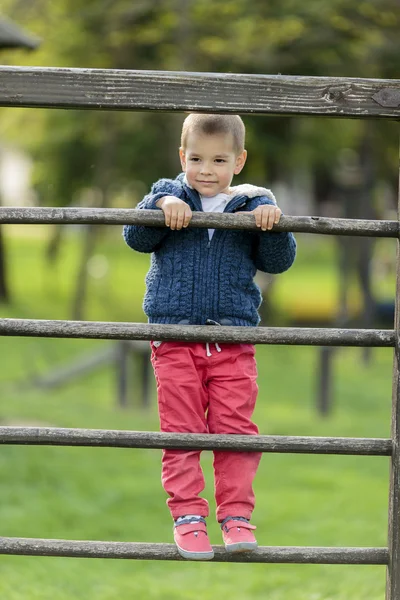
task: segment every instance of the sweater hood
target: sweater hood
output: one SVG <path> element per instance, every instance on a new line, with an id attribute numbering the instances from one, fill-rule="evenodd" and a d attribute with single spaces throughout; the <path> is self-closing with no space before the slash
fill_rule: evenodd
<path id="1" fill-rule="evenodd" d="M 277 204 L 276 199 L 272 191 L 266 188 L 257 186 L 250 184 L 242 184 L 230 188 L 229 195 L 233 197 L 240 196 L 244 196 L 250 199 L 257 197 L 266 197 L 271 200 L 275 204 Z"/>

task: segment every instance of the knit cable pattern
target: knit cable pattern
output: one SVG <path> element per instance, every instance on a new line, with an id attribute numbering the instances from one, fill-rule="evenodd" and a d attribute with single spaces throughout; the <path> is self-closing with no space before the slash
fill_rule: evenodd
<path id="1" fill-rule="evenodd" d="M 140 252 L 152 253 L 150 269 L 146 277 L 146 292 L 143 305 L 144 311 L 150 323 L 177 323 L 184 321 L 193 324 L 204 324 L 208 318 L 227 325 L 256 326 L 260 320 L 258 309 L 262 300 L 260 291 L 254 280 L 257 269 L 269 273 L 277 274 L 286 271 L 293 263 L 296 253 L 296 242 L 292 233 L 282 232 L 253 232 L 217 229 L 209 241 L 207 229 L 186 228 L 176 232 L 165 228 L 125 225 L 123 231 L 124 240 L 133 249 Z M 187 202 L 193 211 L 201 210 L 201 203 L 197 192 L 184 184 L 182 173 L 175 180 L 161 179 L 153 185 L 150 193 L 138 205 L 138 209 L 155 209 L 157 200 L 166 195 L 174 195 Z M 233 212 L 240 207 L 240 211 L 251 211 L 261 204 L 274 204 L 272 198 L 265 196 L 251 197 L 240 195 L 233 198 L 226 207 L 225 212 Z"/>

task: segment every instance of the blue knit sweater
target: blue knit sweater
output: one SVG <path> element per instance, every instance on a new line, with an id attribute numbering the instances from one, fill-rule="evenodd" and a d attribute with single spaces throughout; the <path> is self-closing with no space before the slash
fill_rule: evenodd
<path id="1" fill-rule="evenodd" d="M 293 263 L 296 252 L 296 242 L 292 233 L 216 229 L 210 241 L 207 228 L 188 228 L 177 231 L 166 228 L 126 225 L 123 230 L 124 239 L 131 248 L 140 252 L 152 253 L 150 269 L 146 277 L 146 291 L 143 307 L 150 323 L 179 324 L 203 324 L 210 319 L 225 325 L 256 326 L 260 321 L 258 310 L 261 303 L 261 292 L 253 280 L 257 270 L 275 274 L 287 270 Z M 186 202 L 193 211 L 203 211 L 199 194 L 185 183 L 184 174 L 180 174 L 175 180 L 161 179 L 153 185 L 151 191 L 138 205 L 137 209 L 157 209 L 156 202 L 165 195 L 174 195 Z M 237 187 L 238 194 L 229 201 L 224 212 L 251 211 L 261 204 L 274 204 L 274 197 L 268 190 L 247 185 Z"/>

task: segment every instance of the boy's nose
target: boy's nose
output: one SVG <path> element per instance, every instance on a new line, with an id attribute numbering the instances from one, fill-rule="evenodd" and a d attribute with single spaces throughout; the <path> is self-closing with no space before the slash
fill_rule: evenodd
<path id="1" fill-rule="evenodd" d="M 203 163 L 201 168 L 201 172 L 204 174 L 210 174 L 212 172 L 211 167 L 208 163 Z"/>

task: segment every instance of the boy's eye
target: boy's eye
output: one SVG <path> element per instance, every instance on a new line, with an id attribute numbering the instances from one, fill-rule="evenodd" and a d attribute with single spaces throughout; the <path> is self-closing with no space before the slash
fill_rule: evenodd
<path id="1" fill-rule="evenodd" d="M 227 162 L 223 159 L 216 159 L 216 162 L 219 163 L 224 163 Z"/>
<path id="2" fill-rule="evenodd" d="M 190 161 L 194 162 L 198 162 L 200 159 L 197 157 L 192 157 L 191 156 Z"/>

